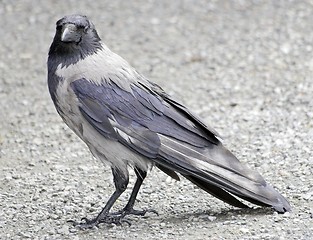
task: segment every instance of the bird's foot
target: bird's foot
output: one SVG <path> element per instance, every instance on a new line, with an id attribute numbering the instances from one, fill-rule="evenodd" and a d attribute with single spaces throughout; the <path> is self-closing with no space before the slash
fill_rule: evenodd
<path id="1" fill-rule="evenodd" d="M 157 215 L 159 215 L 157 211 L 153 209 L 137 210 L 136 210 L 132 208 L 127 208 L 127 207 L 115 213 L 109 214 L 112 216 L 121 216 L 122 218 L 128 215 L 143 216 L 145 216 L 146 213 L 153 213 Z"/>
<path id="2" fill-rule="evenodd" d="M 91 220 L 85 217 L 81 219 L 81 222 L 73 221 L 74 220 L 67 221 L 73 224 L 74 226 L 84 230 L 85 229 L 90 229 L 94 227 L 99 225 L 101 223 L 109 224 L 122 225 L 123 223 L 127 223 L 130 227 L 131 224 L 129 220 L 125 219 L 124 218 L 128 215 L 143 216 L 147 213 L 149 212 L 154 213 L 158 215 L 157 211 L 156 211 L 152 209 L 140 210 L 136 210 L 132 208 L 128 209 L 128 207 L 117 212 L 108 214 L 103 217 L 99 217 L 99 216 Z"/>

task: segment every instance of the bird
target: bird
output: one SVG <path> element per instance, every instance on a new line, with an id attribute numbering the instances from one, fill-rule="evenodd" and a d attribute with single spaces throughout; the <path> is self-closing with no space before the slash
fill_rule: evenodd
<path id="1" fill-rule="evenodd" d="M 146 78 L 121 57 L 109 49 L 99 36 L 94 25 L 86 15 L 75 14 L 65 16 L 56 22 L 56 32 L 49 50 L 47 63 L 48 73 L 48 88 L 53 102 L 58 113 L 67 125 L 88 147 L 93 156 L 106 164 L 111 168 L 115 190 L 99 214 L 94 218 L 89 219 L 85 217 L 80 221 L 73 221 L 74 225 L 83 228 L 91 228 L 101 223 L 120 224 L 127 220 L 126 216 L 131 215 L 143 216 L 148 212 L 158 213 L 154 209 L 136 210 L 134 206 L 138 192 L 149 170 L 154 167 L 159 169 L 174 179 L 179 180 L 182 176 L 203 190 L 217 198 L 235 207 L 248 209 L 248 205 L 239 199 L 264 207 L 271 207 L 280 214 L 292 210 L 287 200 L 269 184 L 263 178 L 257 171 L 253 170 L 242 163 L 223 145 L 220 135 L 212 128 L 205 123 L 184 105 L 165 92 L 160 86 Z M 136 180 L 129 199 L 124 208 L 117 212 L 111 212 L 111 208 L 119 197 L 127 188 L 129 180 L 129 170 L 133 170 L 136 176 Z"/>

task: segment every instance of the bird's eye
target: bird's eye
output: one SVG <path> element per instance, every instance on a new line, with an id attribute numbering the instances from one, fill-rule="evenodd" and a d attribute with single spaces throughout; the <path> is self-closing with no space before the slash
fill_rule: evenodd
<path id="1" fill-rule="evenodd" d="M 83 25 L 79 25 L 77 26 L 79 30 L 83 30 L 85 33 L 87 31 L 88 27 Z"/>

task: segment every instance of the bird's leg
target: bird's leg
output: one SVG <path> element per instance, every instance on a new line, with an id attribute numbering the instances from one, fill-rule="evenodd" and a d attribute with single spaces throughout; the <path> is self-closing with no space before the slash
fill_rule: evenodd
<path id="1" fill-rule="evenodd" d="M 110 215 L 109 212 L 112 207 L 116 201 L 120 196 L 126 189 L 129 181 L 128 174 L 127 176 L 122 172 L 118 169 L 113 169 L 112 167 L 113 178 L 114 176 L 114 181 L 116 189 L 114 193 L 111 196 L 105 206 L 96 218 L 90 220 L 86 218 L 81 219 L 84 222 L 80 222 L 70 221 L 71 222 L 76 226 L 83 229 L 90 228 L 96 226 L 100 223 L 114 223 L 118 225 L 120 225 L 123 221 L 121 217 L 118 217 Z"/>
<path id="2" fill-rule="evenodd" d="M 147 174 L 147 172 L 139 169 L 137 168 L 134 169 L 137 177 L 136 183 L 135 184 L 128 202 L 125 207 L 121 210 L 117 212 L 112 214 L 113 215 L 118 215 L 122 218 L 126 216 L 127 215 L 131 215 L 144 216 L 147 212 L 151 212 L 156 214 L 158 215 L 157 211 L 153 210 L 154 209 L 139 210 L 135 210 L 133 207 L 140 188 L 143 182 L 143 181 Z"/>

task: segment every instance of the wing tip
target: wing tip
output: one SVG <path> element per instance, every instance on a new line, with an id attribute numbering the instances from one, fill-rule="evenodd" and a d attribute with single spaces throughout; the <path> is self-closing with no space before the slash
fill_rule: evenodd
<path id="1" fill-rule="evenodd" d="M 278 200 L 278 202 L 276 204 L 272 205 L 272 206 L 276 212 L 284 214 L 282 213 L 284 213 L 293 211 L 291 209 L 291 207 L 288 201 L 282 196 L 276 200 Z"/>
<path id="2" fill-rule="evenodd" d="M 272 204 L 270 204 L 276 212 L 280 213 L 291 212 L 291 206 L 287 199 L 282 195 L 275 189 L 272 186 L 268 184 L 266 186 L 268 190 L 274 194 L 275 198 L 274 196 L 275 201 L 272 200 Z"/>

